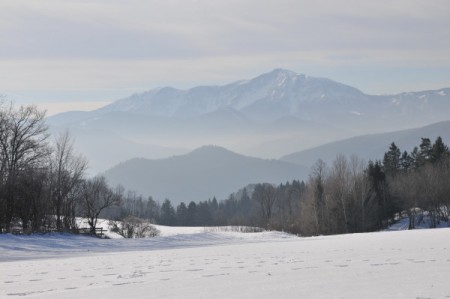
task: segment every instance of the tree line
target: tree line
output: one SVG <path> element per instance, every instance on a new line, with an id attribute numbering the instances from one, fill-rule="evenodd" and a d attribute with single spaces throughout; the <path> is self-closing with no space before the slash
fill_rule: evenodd
<path id="1" fill-rule="evenodd" d="M 57 231 L 73 231 L 78 228 L 74 217 L 79 216 L 87 218 L 92 231 L 94 231 L 100 213 L 110 206 L 120 203 L 123 192 L 123 188 L 112 189 L 103 177 L 86 178 L 87 160 L 73 151 L 73 141 L 67 131 L 52 140 L 45 122 L 45 111 L 41 111 L 35 106 L 22 106 L 16 109 L 13 104 L 2 102 L 0 106 L 0 233 L 12 231 L 19 228 L 24 232 Z"/>
<path id="2" fill-rule="evenodd" d="M 211 199 L 205 201 L 184 203 L 174 206 L 168 198 L 161 205 L 151 198 L 145 199 L 132 192 L 125 196 L 122 206 L 116 208 L 115 217 L 137 216 L 164 225 L 197 226 L 245 225 L 285 231 L 307 236 L 312 235 L 349 233 L 375 231 L 386 227 L 396 221 L 403 213 L 409 217 L 411 229 L 428 213 L 433 228 L 440 221 L 448 222 L 450 202 L 450 151 L 439 136 L 433 144 L 428 138 L 422 138 L 421 143 L 410 152 L 400 150 L 395 143 L 391 144 L 383 159 L 366 162 L 353 155 L 349 158 L 343 155 L 338 155 L 330 166 L 320 159 L 314 165 L 307 181 L 294 181 L 276 186 L 268 183 L 251 185 L 223 200 Z"/>

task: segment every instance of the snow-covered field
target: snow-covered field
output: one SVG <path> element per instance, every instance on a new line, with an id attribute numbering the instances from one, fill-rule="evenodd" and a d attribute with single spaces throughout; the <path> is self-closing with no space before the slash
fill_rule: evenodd
<path id="1" fill-rule="evenodd" d="M 305 238 L 299 238 L 278 232 L 249 233 L 225 232 L 212 232 L 199 228 L 180 229 L 159 227 L 162 236 L 154 239 L 99 239 L 90 237 L 59 234 L 32 236 L 0 235 L 0 298 L 28 297 L 33 298 L 295 298 L 450 298 L 450 229 L 398 231 Z"/>

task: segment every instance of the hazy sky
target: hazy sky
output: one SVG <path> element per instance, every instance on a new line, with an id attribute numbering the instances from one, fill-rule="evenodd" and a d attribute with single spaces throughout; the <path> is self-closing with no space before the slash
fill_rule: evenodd
<path id="1" fill-rule="evenodd" d="M 133 93 L 165 85 L 183 88 L 207 84 L 222 84 L 239 79 L 247 79 L 276 68 L 284 68 L 314 76 L 327 77 L 356 87 L 367 93 L 380 94 L 450 87 L 450 1 L 446 0 L 321 0 L 177 0 L 129 0 L 125 1 L 103 0 L 0 0 L 0 91 L 20 103 L 39 103 L 51 113 L 65 110 L 90 109 Z"/>

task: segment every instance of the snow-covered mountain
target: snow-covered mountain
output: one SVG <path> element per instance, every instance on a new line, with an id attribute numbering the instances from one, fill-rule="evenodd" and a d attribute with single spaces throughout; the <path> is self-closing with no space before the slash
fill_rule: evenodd
<path id="1" fill-rule="evenodd" d="M 338 83 L 328 79 L 310 77 L 287 70 L 276 69 L 269 73 L 263 74 L 251 80 L 240 81 L 220 86 L 201 86 L 186 90 L 182 90 L 169 87 L 155 89 L 119 100 L 111 104 L 97 110 L 97 112 L 104 113 L 115 111 L 128 112 L 153 116 L 184 118 L 193 117 L 223 109 L 231 109 L 242 112 L 259 120 L 268 118 L 272 119 L 286 115 L 302 115 L 304 105 L 322 105 L 326 104 L 337 105 L 360 105 L 361 101 L 367 103 L 368 99 L 362 92 L 352 87 Z"/>
<path id="2" fill-rule="evenodd" d="M 96 113 L 123 112 L 153 116 L 175 118 L 190 118 L 226 109 L 238 112 L 251 120 L 256 120 L 266 122 L 288 116 L 295 116 L 302 119 L 319 120 L 326 120 L 330 115 L 334 119 L 339 116 L 353 117 L 372 116 L 380 113 L 401 117 L 422 114 L 426 117 L 439 115 L 441 119 L 445 112 L 450 112 L 450 89 L 416 92 L 407 92 L 395 95 L 374 96 L 365 94 L 356 88 L 333 81 L 329 79 L 312 77 L 282 69 L 276 69 L 249 80 L 239 81 L 219 86 L 200 86 L 185 90 L 176 89 L 171 87 L 158 88 L 122 99 L 97 110 Z"/>
<path id="3" fill-rule="evenodd" d="M 268 158 L 276 158 L 289 153 L 303 150 L 326 143 L 365 134 L 386 132 L 412 128 L 450 119 L 450 88 L 418 92 L 408 92 L 395 95 L 368 95 L 355 88 L 328 79 L 311 77 L 282 69 L 277 69 L 249 80 L 243 80 L 219 86 L 200 86 L 185 90 L 168 87 L 155 89 L 119 100 L 97 110 L 89 112 L 72 112 L 49 117 L 48 122 L 51 126 L 59 128 L 69 127 L 78 132 L 91 132 L 89 138 L 78 133 L 77 142 L 82 149 L 91 145 L 93 140 L 100 144 L 114 144 L 109 140 L 102 141 L 107 136 L 115 135 L 146 148 L 150 148 L 183 149 L 191 150 L 206 144 L 215 144 L 246 155 Z M 152 149 L 139 152 L 142 158 L 160 158 L 164 156 L 162 152 L 155 153 Z M 119 153 L 110 160 L 115 163 L 133 158 L 129 153 L 115 150 Z M 88 156 L 89 160 L 97 161 L 103 159 L 105 152 L 114 153 L 103 148 L 96 153 Z M 94 136 L 95 132 L 111 131 L 111 134 Z M 172 155 L 174 151 L 168 150 L 166 157 Z M 102 172 L 106 167 L 95 169 Z"/>

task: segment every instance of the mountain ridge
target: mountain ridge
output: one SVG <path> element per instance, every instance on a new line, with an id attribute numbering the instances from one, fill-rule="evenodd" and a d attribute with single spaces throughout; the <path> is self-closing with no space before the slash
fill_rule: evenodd
<path id="1" fill-rule="evenodd" d="M 418 146 L 421 142 L 421 138 L 430 138 L 433 143 L 439 135 L 446 144 L 450 143 L 450 121 L 442 121 L 426 126 L 391 132 L 374 134 L 369 134 L 332 142 L 308 149 L 302 151 L 296 152 L 280 157 L 280 160 L 310 167 L 320 158 L 330 165 L 334 158 L 339 154 L 343 154 L 347 156 L 354 154 L 363 159 L 368 160 L 382 159 L 384 154 L 388 149 L 390 144 L 393 142 L 403 151 L 411 152 L 414 146 Z"/>
<path id="2" fill-rule="evenodd" d="M 101 113 L 112 111 L 122 111 L 169 117 L 193 117 L 219 109 L 229 107 L 239 111 L 254 104 L 260 100 L 274 103 L 290 101 L 290 105 L 295 106 L 291 99 L 291 95 L 286 96 L 286 91 L 293 93 L 298 93 L 305 102 L 324 101 L 330 98 L 336 98 L 336 89 L 363 96 L 362 92 L 353 87 L 339 83 L 329 79 L 312 77 L 282 69 L 276 69 L 268 73 L 262 74 L 252 79 L 237 81 L 228 84 L 211 86 L 199 86 L 188 89 L 178 89 L 171 87 L 157 88 L 119 100 L 96 110 Z M 305 96 L 304 92 L 313 94 Z M 320 89 L 324 92 L 319 92 L 315 90 Z"/>
<path id="3" fill-rule="evenodd" d="M 325 78 L 313 77 L 282 69 L 276 69 L 271 72 L 263 74 L 248 80 L 242 80 L 222 85 L 208 86 L 199 86 L 184 90 L 168 87 L 160 88 L 133 95 L 91 112 L 71 112 L 47 118 L 49 124 L 54 127 L 80 129 L 87 131 L 107 131 L 135 143 L 161 146 L 166 148 L 191 150 L 206 144 L 216 144 L 246 155 L 264 158 L 275 158 L 330 142 L 361 135 L 388 132 L 423 126 L 450 119 L 450 88 L 417 92 L 405 92 L 394 95 L 368 95 L 353 87 Z M 96 138 L 77 135 L 77 141 L 83 149 L 90 145 L 90 140 L 96 139 L 100 145 L 105 137 L 100 134 Z M 100 146 L 98 153 L 91 153 L 87 158 L 93 161 L 102 160 L 105 152 L 109 154 L 110 150 L 105 146 Z M 132 158 L 132 154 L 117 153 L 116 157 L 112 157 L 114 162 Z M 161 153 L 154 154 L 150 151 L 140 154 L 145 158 L 161 157 Z M 112 144 L 110 140 L 105 140 L 104 144 Z M 108 168 L 116 164 L 112 163 Z"/>
<path id="4" fill-rule="evenodd" d="M 119 183 L 130 189 L 146 195 L 150 195 L 161 201 L 167 198 L 176 203 L 193 201 L 206 200 L 215 196 L 219 198 L 225 198 L 233 192 L 248 184 L 264 182 L 277 184 L 296 179 L 301 179 L 305 177 L 308 171 L 305 167 L 287 162 L 275 160 L 269 160 L 241 155 L 218 146 L 209 145 L 201 147 L 183 155 L 178 155 L 163 159 L 153 159 L 135 158 L 119 164 L 105 172 L 105 177 L 113 184 Z"/>

